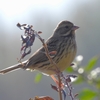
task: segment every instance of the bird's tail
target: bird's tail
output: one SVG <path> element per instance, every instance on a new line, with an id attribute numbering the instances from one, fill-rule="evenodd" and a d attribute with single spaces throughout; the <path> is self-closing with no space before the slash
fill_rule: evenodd
<path id="1" fill-rule="evenodd" d="M 26 62 L 25 60 L 24 62 L 20 63 L 17 64 L 4 69 L 0 70 L 0 74 L 5 74 L 12 71 L 22 68 L 23 68 Z"/>

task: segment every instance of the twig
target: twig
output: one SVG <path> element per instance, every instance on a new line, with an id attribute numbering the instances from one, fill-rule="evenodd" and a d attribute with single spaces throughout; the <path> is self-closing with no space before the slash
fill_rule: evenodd
<path id="1" fill-rule="evenodd" d="M 70 96 L 71 100 L 74 100 L 74 96 L 72 92 L 72 88 L 73 89 L 70 83 L 70 81 L 69 83 L 63 75 L 62 76 L 66 83 L 67 87 L 69 91 L 69 94 L 68 95 Z M 69 76 L 68 78 L 70 78 Z"/>
<path id="2" fill-rule="evenodd" d="M 52 59 L 49 54 L 49 52 L 46 44 L 42 38 L 36 33 L 38 32 L 35 32 L 38 37 L 42 43 L 44 47 L 46 54 L 46 55 L 48 58 L 51 64 L 53 64 L 56 68 L 57 71 L 60 72 L 58 67 L 54 61 Z M 60 100 L 62 100 L 61 85 L 61 79 L 59 74 L 58 72 L 57 78 L 58 76 L 59 86 L 59 96 Z"/>
<path id="3" fill-rule="evenodd" d="M 62 96 L 61 89 L 61 79 L 59 75 L 58 75 L 59 87 L 59 94 L 60 100 L 62 100 Z"/>
<path id="4" fill-rule="evenodd" d="M 57 69 L 59 71 L 58 67 L 54 61 L 52 59 L 49 54 L 49 53 L 46 43 L 45 44 L 44 39 L 41 38 L 35 30 L 35 33 L 38 37 L 42 43 L 46 52 L 46 55 L 50 61 L 50 63 L 54 65 Z"/>
<path id="5" fill-rule="evenodd" d="M 42 43 L 46 52 L 46 55 L 50 61 L 51 64 L 53 64 L 53 62 L 49 54 L 49 52 L 47 46 L 44 42 L 44 39 L 43 39 L 39 36 L 37 32 L 34 33 L 38 36 L 38 37 Z"/>

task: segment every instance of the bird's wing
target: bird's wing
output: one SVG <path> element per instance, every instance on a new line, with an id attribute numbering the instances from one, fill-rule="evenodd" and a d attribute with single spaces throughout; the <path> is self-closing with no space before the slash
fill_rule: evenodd
<path id="1" fill-rule="evenodd" d="M 35 67 L 37 66 L 34 66 L 42 63 L 42 62 L 47 61 L 48 61 L 48 59 L 45 53 L 45 51 L 44 47 L 42 47 L 34 53 L 28 61 L 25 67 L 26 68 L 27 68 L 32 65 Z M 57 43 L 59 40 L 58 38 L 51 38 L 53 37 L 49 38 L 46 42 L 48 49 L 49 52 L 54 51 L 56 51 L 58 46 Z"/>

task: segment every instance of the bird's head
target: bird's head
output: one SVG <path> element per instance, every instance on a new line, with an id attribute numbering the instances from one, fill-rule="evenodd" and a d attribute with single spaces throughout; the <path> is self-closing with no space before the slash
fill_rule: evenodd
<path id="1" fill-rule="evenodd" d="M 74 25 L 72 22 L 68 21 L 61 21 L 57 26 L 55 30 L 54 31 L 54 36 L 67 36 L 76 35 L 74 33 L 76 32 L 74 31 L 80 27 Z"/>

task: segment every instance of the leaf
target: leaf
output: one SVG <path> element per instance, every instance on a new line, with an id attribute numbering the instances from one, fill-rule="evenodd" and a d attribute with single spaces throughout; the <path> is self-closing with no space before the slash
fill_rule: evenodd
<path id="1" fill-rule="evenodd" d="M 42 32 L 43 31 L 38 31 L 38 34 L 41 34 Z"/>
<path id="2" fill-rule="evenodd" d="M 96 64 L 98 60 L 98 59 L 97 55 L 96 57 L 94 57 L 91 59 L 90 60 L 85 68 L 85 72 L 86 70 L 87 72 L 90 71 L 91 71 L 91 70 Z"/>
<path id="3" fill-rule="evenodd" d="M 73 96 L 75 97 L 79 96 L 78 95 L 78 93 Z"/>
<path id="4" fill-rule="evenodd" d="M 39 97 L 37 96 L 32 100 L 55 100 L 50 97 L 48 96 L 43 96 Z"/>
<path id="5" fill-rule="evenodd" d="M 42 74 L 40 73 L 38 73 L 35 77 L 35 81 L 34 79 L 35 83 L 39 83 L 40 82 L 42 78 Z"/>
<path id="6" fill-rule="evenodd" d="M 79 84 L 83 82 L 83 80 L 82 76 L 78 76 L 76 80 L 74 82 L 75 84 Z"/>
<path id="7" fill-rule="evenodd" d="M 55 100 L 51 98 L 52 97 L 46 96 L 39 96 L 41 97 L 35 96 L 35 98 L 31 98 L 28 100 Z"/>
<path id="8" fill-rule="evenodd" d="M 93 90 L 93 91 L 89 89 L 84 89 L 79 93 L 78 98 L 81 100 L 91 100 L 96 97 L 97 93 Z"/>
<path id="9" fill-rule="evenodd" d="M 51 84 L 51 88 L 56 91 L 58 92 L 58 88 L 55 86 Z"/>
<path id="10" fill-rule="evenodd" d="M 70 66 L 71 67 L 67 67 L 65 71 L 70 73 L 73 72 L 73 68 Z"/>
<path id="11" fill-rule="evenodd" d="M 96 84 L 95 85 L 99 90 L 100 88 L 100 78 L 98 79 L 96 79 L 95 82 Z"/>

